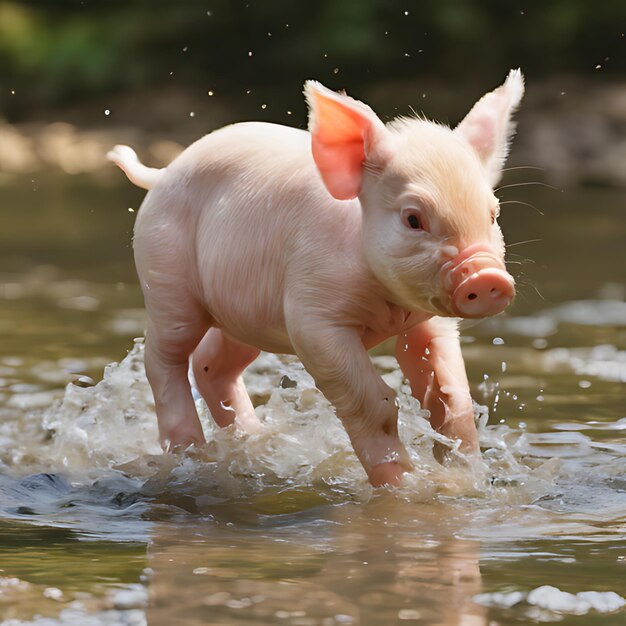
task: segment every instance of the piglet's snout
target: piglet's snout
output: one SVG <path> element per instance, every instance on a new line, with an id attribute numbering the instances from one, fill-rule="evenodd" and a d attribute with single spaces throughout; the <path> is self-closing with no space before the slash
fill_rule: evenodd
<path id="1" fill-rule="evenodd" d="M 514 280 L 506 270 L 503 263 L 489 246 L 478 244 L 464 249 L 453 259 L 444 265 L 442 269 L 442 276 L 444 289 L 449 295 L 452 308 L 455 314 L 464 318 L 480 318 L 494 315 L 503 311 L 510 303 L 515 295 Z"/>

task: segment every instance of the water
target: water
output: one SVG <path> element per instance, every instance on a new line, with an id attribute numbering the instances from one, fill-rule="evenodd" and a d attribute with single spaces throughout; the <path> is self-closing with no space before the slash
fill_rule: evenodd
<path id="1" fill-rule="evenodd" d="M 521 293 L 509 315 L 464 328 L 464 349 L 475 399 L 489 411 L 489 423 L 480 427 L 484 462 L 472 467 L 457 458 L 442 468 L 429 454 L 435 436 L 405 393 L 401 393 L 401 432 L 417 468 L 399 490 L 371 490 L 329 406 L 294 359 L 265 356 L 247 372 L 249 388 L 266 425 L 263 433 L 247 438 L 213 428 L 199 402 L 209 442 L 204 450 L 178 455 L 160 455 L 151 399 L 142 364 L 143 311 L 132 264 L 129 233 L 142 193 L 89 178 L 3 180 L 0 224 L 0 560 L 0 624 L 186 624 L 283 624 L 291 626 L 350 624 L 517 624 L 558 621 L 563 624 L 623 624 L 626 614 L 620 599 L 626 596 L 626 356 L 626 306 L 624 302 L 623 192 L 599 189 L 562 191 L 537 188 L 502 190 L 503 197 L 529 202 L 545 212 L 543 217 L 528 207 L 505 203 L 501 220 L 508 243 L 539 238 L 543 241 L 510 247 L 511 270 L 521 279 Z M 377 350 L 376 364 L 391 385 L 404 389 L 387 345 Z M 298 384 L 283 388 L 283 374 Z"/>

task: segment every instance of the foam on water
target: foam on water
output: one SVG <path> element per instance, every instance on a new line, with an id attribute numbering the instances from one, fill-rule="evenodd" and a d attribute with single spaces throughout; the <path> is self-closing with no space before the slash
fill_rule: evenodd
<path id="1" fill-rule="evenodd" d="M 626 607 L 626 599 L 614 592 L 583 591 L 575 594 L 563 591 L 551 585 L 544 585 L 525 593 L 519 591 L 487 593 L 475 595 L 473 601 L 484 606 L 509 609 L 515 606 L 526 604 L 526 612 L 529 616 L 545 621 L 560 621 L 562 615 L 585 615 L 593 612 L 605 614 L 617 612 Z M 538 615 L 536 608 L 546 611 Z"/>
<path id="2" fill-rule="evenodd" d="M 0 626 L 146 626 L 147 622 L 144 609 L 148 603 L 148 594 L 144 585 L 134 584 L 118 589 L 111 589 L 102 597 L 91 597 L 69 602 L 60 589 L 53 587 L 44 588 L 16 578 L 0 577 L 0 597 L 6 603 L 20 598 L 22 602 L 35 601 L 41 606 L 41 597 L 47 599 L 52 606 L 56 602 L 64 606 L 56 616 L 52 617 L 37 615 L 32 619 L 25 620 L 13 618 L 6 619 L 0 622 Z"/>

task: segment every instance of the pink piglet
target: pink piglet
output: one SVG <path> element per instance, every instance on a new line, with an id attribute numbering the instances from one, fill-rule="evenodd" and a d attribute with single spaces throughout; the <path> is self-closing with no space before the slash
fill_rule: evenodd
<path id="1" fill-rule="evenodd" d="M 261 427 L 240 374 L 263 351 L 296 354 L 335 409 L 373 486 L 397 485 L 412 465 L 398 435 L 395 395 L 374 369 L 366 350 L 397 335 L 396 357 L 435 430 L 461 442 L 461 451 L 479 454 L 472 402 L 458 337 L 458 318 L 480 318 L 502 312 L 514 298 L 514 281 L 505 268 L 503 238 L 497 222 L 499 207 L 492 188 L 499 179 L 514 128 L 511 118 L 524 93 L 522 72 L 513 69 L 503 85 L 481 98 L 455 129 L 418 118 L 398 118 L 385 125 L 367 105 L 310 80 L 304 87 L 309 110 L 309 131 L 267 123 L 238 123 L 212 132 L 190 146 L 164 170 L 145 167 L 130 148 L 118 145 L 107 155 L 139 186 L 149 190 L 137 216 L 134 238 L 135 260 L 149 318 L 145 352 L 146 372 L 154 395 L 161 442 L 171 446 L 205 443 L 187 376 L 190 355 L 198 388 L 217 424 L 251 432 Z"/>

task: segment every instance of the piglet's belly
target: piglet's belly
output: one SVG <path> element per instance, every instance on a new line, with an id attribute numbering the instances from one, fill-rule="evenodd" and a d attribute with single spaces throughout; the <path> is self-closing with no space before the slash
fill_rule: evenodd
<path id="1" fill-rule="evenodd" d="M 296 354 L 287 334 L 286 329 L 280 329 L 264 327 L 254 327 L 242 328 L 235 325 L 226 326 L 222 324 L 216 324 L 228 338 L 240 343 L 254 347 L 266 352 L 281 354 Z"/>
<path id="2" fill-rule="evenodd" d="M 296 354 L 285 328 L 271 329 L 267 327 L 243 328 L 234 326 L 229 327 L 217 325 L 227 337 L 237 342 L 255 347 L 263 351 L 278 354 Z M 368 350 L 377 346 L 387 340 L 404 332 L 414 325 L 424 320 L 427 316 L 413 313 L 404 323 L 393 325 L 383 330 L 377 329 L 363 328 L 360 332 L 364 347 Z"/>

